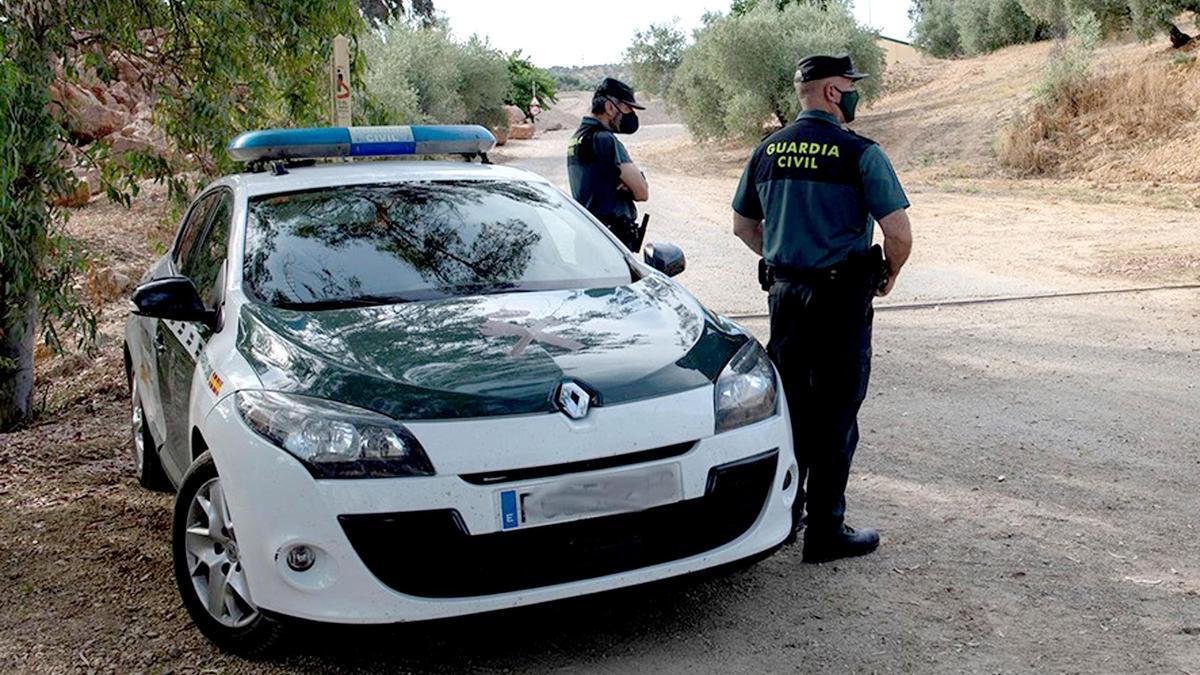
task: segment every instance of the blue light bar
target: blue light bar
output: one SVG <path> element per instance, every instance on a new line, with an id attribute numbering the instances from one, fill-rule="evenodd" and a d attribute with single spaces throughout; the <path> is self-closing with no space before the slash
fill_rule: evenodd
<path id="1" fill-rule="evenodd" d="M 490 131 L 479 125 L 419 125 L 415 126 L 347 127 L 288 129 L 272 129 L 242 133 L 230 142 L 227 149 L 229 156 L 236 161 L 250 162 L 267 160 L 354 157 L 379 157 L 411 155 L 468 154 L 486 153 L 495 146 L 495 138 Z"/>

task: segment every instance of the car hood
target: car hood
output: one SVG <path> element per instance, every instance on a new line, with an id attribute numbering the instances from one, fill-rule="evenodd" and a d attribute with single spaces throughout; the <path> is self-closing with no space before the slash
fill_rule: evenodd
<path id="1" fill-rule="evenodd" d="M 561 382 L 574 381 L 592 392 L 594 405 L 602 406 L 676 393 L 711 384 L 747 337 L 738 327 L 705 311 L 693 297 L 672 281 L 652 275 L 628 286 L 594 289 L 501 294 L 326 311 L 297 311 L 252 304 L 244 306 L 239 317 L 239 349 L 255 369 L 266 388 L 321 397 L 375 410 L 401 420 L 453 418 L 555 412 L 555 395 Z"/>

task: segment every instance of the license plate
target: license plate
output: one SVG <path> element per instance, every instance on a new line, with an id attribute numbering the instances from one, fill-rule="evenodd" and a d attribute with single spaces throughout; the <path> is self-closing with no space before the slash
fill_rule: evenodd
<path id="1" fill-rule="evenodd" d="M 678 463 L 670 464 L 586 477 L 576 477 L 498 491 L 496 497 L 502 531 L 642 510 L 679 501 L 682 497 L 681 467 Z"/>

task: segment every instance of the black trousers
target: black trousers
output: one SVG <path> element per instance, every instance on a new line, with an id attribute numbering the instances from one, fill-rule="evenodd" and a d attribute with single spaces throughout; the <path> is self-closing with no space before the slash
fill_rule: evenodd
<path id="1" fill-rule="evenodd" d="M 871 279 L 845 278 L 809 284 L 790 281 L 775 281 L 769 293 L 770 333 L 768 352 L 779 371 L 789 405 L 796 457 L 799 465 L 799 491 L 793 510 L 796 525 L 808 507 L 804 522 L 809 532 L 837 531 L 843 523 L 845 510 L 845 488 L 859 436 L 857 415 L 866 394 L 870 372 L 874 285 Z"/>

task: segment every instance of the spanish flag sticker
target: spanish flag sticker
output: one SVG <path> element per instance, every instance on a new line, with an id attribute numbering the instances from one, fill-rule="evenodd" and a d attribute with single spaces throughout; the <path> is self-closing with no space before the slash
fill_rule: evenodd
<path id="1" fill-rule="evenodd" d="M 209 388 L 214 396 L 218 396 L 223 385 L 223 381 L 215 371 L 211 371 L 209 375 L 207 382 Z"/>

